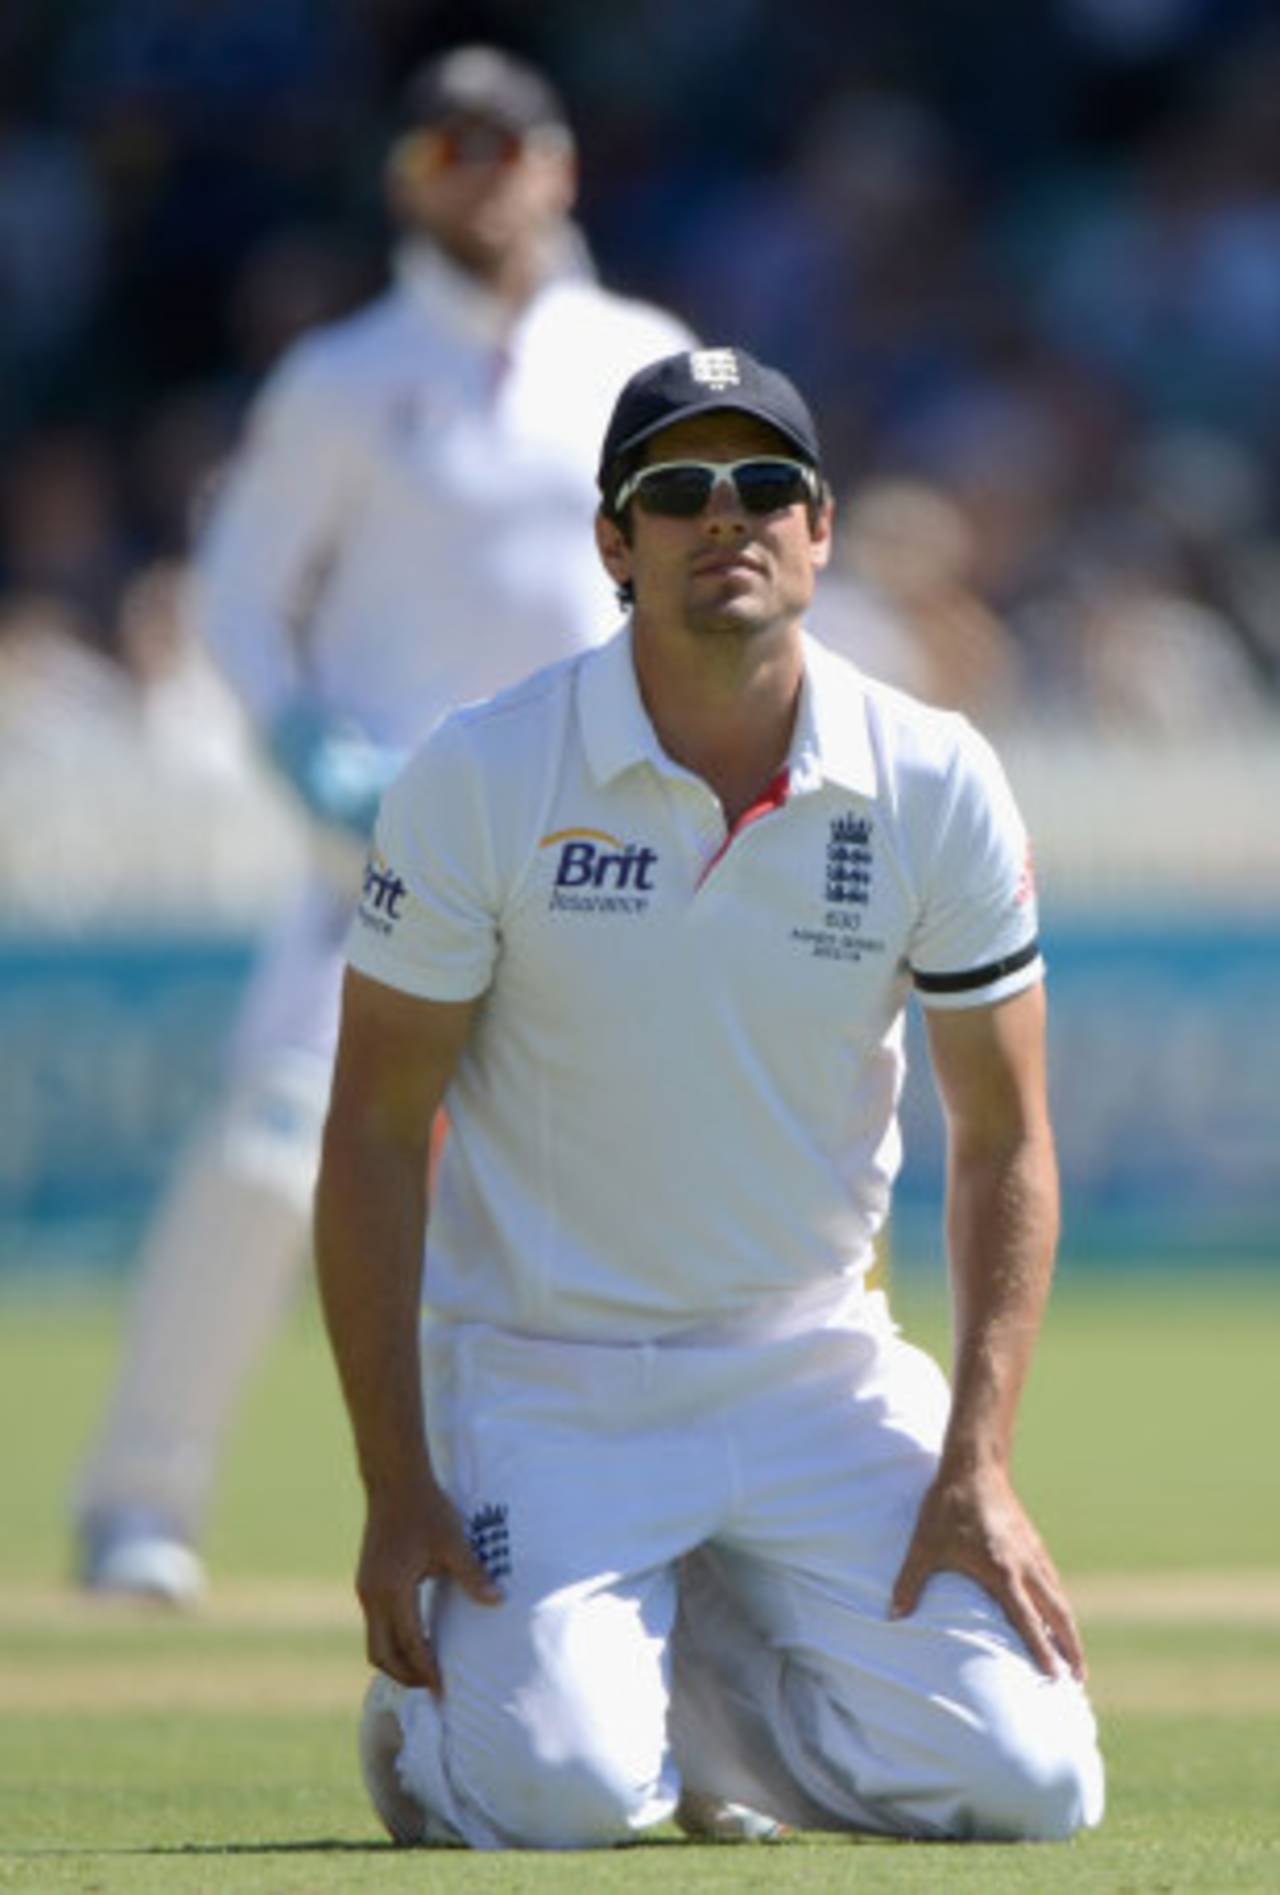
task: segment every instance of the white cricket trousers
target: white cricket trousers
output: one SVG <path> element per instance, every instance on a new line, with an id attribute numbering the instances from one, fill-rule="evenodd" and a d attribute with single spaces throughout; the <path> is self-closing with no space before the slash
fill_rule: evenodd
<path id="1" fill-rule="evenodd" d="M 180 1161 L 147 1236 L 135 1281 L 115 1387 L 80 1477 L 75 1506 L 81 1521 L 134 1509 L 155 1515 L 194 1546 L 200 1538 L 225 1430 L 244 1380 L 282 1319 L 307 1269 L 310 1212 L 337 1032 L 343 937 L 352 903 L 318 878 L 272 928 L 236 1027 L 227 1096 Z"/>
<path id="2" fill-rule="evenodd" d="M 1058 1839 L 1101 1820 L 1104 1778 L 1092 1712 L 1078 1683 L 1039 1673 L 995 1601 L 961 1574 L 935 1575 L 911 1618 L 889 1620 L 888 1598 L 939 1450 L 949 1396 L 938 1366 L 898 1337 L 879 1294 L 859 1305 L 858 1325 L 757 1343 L 604 1345 L 534 1341 L 475 1326 L 434 1326 L 425 1339 L 429 1424 L 441 1473 L 506 1599 L 486 1609 L 451 1587 L 437 1588 L 429 1609 L 446 1687 L 442 1700 L 420 1690 L 395 1694 L 401 1741 L 391 1747 L 389 1801 L 421 1812 L 420 1837 L 454 1837 L 476 1847 L 580 1848 L 623 1842 L 671 1815 L 682 1786 L 749 1806 L 799 1828 L 851 1829 L 922 1838 Z"/>

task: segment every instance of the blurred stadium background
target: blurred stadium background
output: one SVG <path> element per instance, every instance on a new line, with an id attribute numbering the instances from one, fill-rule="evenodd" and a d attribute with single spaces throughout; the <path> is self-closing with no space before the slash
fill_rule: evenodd
<path id="1" fill-rule="evenodd" d="M 967 712 L 999 742 L 1036 837 L 1054 1010 L 1053 1081 L 1066 1184 L 1066 1260 L 1280 1260 L 1280 75 L 1280 31 L 1268 0 L 970 0 L 873 6 L 849 0 L 656 0 L 620 11 L 586 0 L 457 5 L 385 0 L 4 0 L 0 39 L 0 1286 L 126 1274 L 146 1207 L 214 1078 L 230 1006 L 258 930 L 299 871 L 302 842 L 292 810 L 255 760 L 182 615 L 191 529 L 260 379 L 289 340 L 379 288 L 384 249 L 377 181 L 387 104 L 411 64 L 458 39 L 487 37 L 545 63 L 568 96 L 584 153 L 583 223 L 607 279 L 680 309 L 709 341 L 736 340 L 787 366 L 814 398 L 841 498 L 839 565 L 824 587 L 816 626 L 878 673 Z M 898 1254 L 936 1250 L 938 1127 L 923 1086 L 912 1093 Z"/>

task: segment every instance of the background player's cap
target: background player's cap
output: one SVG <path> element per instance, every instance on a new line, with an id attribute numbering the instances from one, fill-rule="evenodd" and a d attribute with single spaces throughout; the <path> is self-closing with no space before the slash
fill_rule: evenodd
<path id="1" fill-rule="evenodd" d="M 697 414 L 727 409 L 755 416 L 777 429 L 808 464 L 821 467 L 821 453 L 815 424 L 803 396 L 784 373 L 761 364 L 742 349 L 716 346 L 672 355 L 646 366 L 631 377 L 618 397 L 603 443 L 598 478 L 606 497 L 628 470 L 618 464 L 634 449 L 663 427 Z"/>
<path id="2" fill-rule="evenodd" d="M 547 127 L 569 128 L 563 103 L 554 88 L 541 72 L 504 50 L 484 45 L 467 45 L 456 48 L 421 65 L 410 75 L 401 93 L 399 118 L 401 131 L 430 127 L 455 118 L 481 118 L 520 134 Z"/>

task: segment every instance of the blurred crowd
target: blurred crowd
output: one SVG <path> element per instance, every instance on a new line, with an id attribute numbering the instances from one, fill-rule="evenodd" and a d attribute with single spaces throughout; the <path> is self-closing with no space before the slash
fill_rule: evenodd
<path id="1" fill-rule="evenodd" d="M 0 39 L 0 753 L 140 741 L 179 771 L 226 773 L 244 764 L 237 715 L 193 645 L 182 602 L 193 527 L 261 377 L 299 332 L 376 292 L 386 263 L 378 181 L 389 100 L 415 61 L 461 38 L 489 37 L 545 64 L 570 101 L 584 157 L 582 222 L 605 278 L 684 313 L 708 341 L 736 340 L 788 368 L 814 399 L 840 501 L 839 565 L 823 586 L 817 627 L 875 671 L 994 728 L 1031 725 L 1172 741 L 1262 726 L 1280 706 L 1280 33 L 1266 0 L 982 0 L 873 6 L 857 0 L 658 0 L 620 11 L 586 0 L 454 5 L 394 0 L 4 0 Z"/>

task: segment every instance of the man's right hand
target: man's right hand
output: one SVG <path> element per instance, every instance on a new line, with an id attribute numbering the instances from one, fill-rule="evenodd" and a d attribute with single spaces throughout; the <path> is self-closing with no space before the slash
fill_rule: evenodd
<path id="1" fill-rule="evenodd" d="M 420 1489 L 410 1504 L 402 1492 L 386 1499 L 370 1499 L 355 1586 L 366 1620 L 366 1651 L 371 1664 L 406 1686 L 423 1687 L 441 1696 L 443 1682 L 435 1650 L 423 1624 L 419 1589 L 425 1581 L 451 1581 L 480 1605 L 498 1605 L 504 1597 L 472 1550 L 458 1512 L 439 1487 L 432 1482 Z"/>

